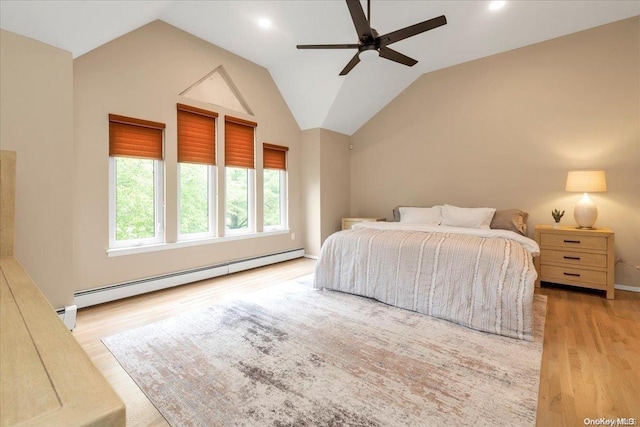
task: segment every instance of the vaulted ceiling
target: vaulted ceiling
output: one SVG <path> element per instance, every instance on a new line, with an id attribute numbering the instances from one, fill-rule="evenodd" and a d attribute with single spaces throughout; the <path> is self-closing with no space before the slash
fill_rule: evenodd
<path id="1" fill-rule="evenodd" d="M 159 19 L 243 57 L 268 69 L 302 130 L 320 127 L 351 135 L 422 74 L 633 16 L 640 15 L 640 1 L 579 1 L 508 1 L 501 10 L 490 10 L 488 1 L 477 0 L 469 1 L 371 0 L 371 24 L 381 35 L 440 15 L 446 15 L 449 24 L 394 44 L 392 48 L 420 61 L 412 68 L 379 58 L 371 62 L 361 62 L 346 77 L 337 75 L 354 54 L 353 50 L 296 50 L 296 44 L 356 43 L 357 36 L 345 2 L 340 0 L 236 1 L 150 1 L 0 1 L 0 27 L 69 51 L 76 57 L 154 20 Z M 257 24 L 261 18 L 269 19 L 272 26 L 266 30 Z"/>

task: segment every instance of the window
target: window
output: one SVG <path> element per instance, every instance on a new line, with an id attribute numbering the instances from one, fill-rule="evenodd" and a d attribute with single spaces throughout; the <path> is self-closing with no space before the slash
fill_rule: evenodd
<path id="1" fill-rule="evenodd" d="M 287 228 L 287 193 L 286 189 L 287 177 L 287 172 L 286 155 L 289 147 L 286 147 L 264 143 L 263 148 L 264 184 L 264 230 Z"/>
<path id="2" fill-rule="evenodd" d="M 252 231 L 253 227 L 252 215 L 253 207 L 252 199 L 253 193 L 253 169 L 242 168 L 226 167 L 226 229 L 232 234 L 233 232 Z"/>
<path id="3" fill-rule="evenodd" d="M 179 235 L 181 239 L 189 239 L 215 236 L 215 225 L 216 199 L 215 195 L 216 135 L 216 121 L 217 113 L 177 103 L 178 150 L 179 196 Z"/>
<path id="4" fill-rule="evenodd" d="M 110 218 L 110 247 L 114 248 L 159 243 L 164 241 L 163 174 L 163 134 L 165 124 L 110 114 L 109 119 Z"/>
<path id="5" fill-rule="evenodd" d="M 255 178 L 254 173 L 255 131 L 256 123 L 232 117 L 225 116 L 225 158 L 226 180 L 226 191 L 225 222 L 227 234 L 231 234 L 254 231 L 255 227 L 254 222 L 255 212 L 254 203 L 255 195 L 254 186 Z"/>

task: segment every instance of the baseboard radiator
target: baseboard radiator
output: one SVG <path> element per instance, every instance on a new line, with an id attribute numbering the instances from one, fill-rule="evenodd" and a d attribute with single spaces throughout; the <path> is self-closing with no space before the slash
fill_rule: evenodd
<path id="1" fill-rule="evenodd" d="M 78 292 L 74 293 L 74 302 L 78 309 L 107 302 L 155 291 L 198 281 L 230 274 L 259 267 L 304 257 L 304 249 L 295 249 L 288 251 L 228 262 L 142 279 Z"/>

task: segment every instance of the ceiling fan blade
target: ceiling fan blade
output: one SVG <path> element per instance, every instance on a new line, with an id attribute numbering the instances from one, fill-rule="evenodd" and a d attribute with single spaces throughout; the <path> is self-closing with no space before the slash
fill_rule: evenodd
<path id="1" fill-rule="evenodd" d="M 365 39 L 374 39 L 374 37 L 370 25 L 365 16 L 363 9 L 361 5 L 360 0 L 346 0 L 347 5 L 357 33 L 360 40 Z"/>
<path id="2" fill-rule="evenodd" d="M 348 49 L 357 48 L 360 46 L 357 44 L 321 44 L 317 45 L 297 45 L 296 47 L 299 49 Z"/>
<path id="3" fill-rule="evenodd" d="M 379 51 L 379 56 L 399 63 L 404 65 L 411 66 L 415 65 L 418 61 L 400 53 L 387 47 L 382 47 Z"/>
<path id="4" fill-rule="evenodd" d="M 378 37 L 380 47 L 382 47 L 399 41 L 446 24 L 447 22 L 446 17 L 443 15 L 438 17 L 389 33 Z"/>
<path id="5" fill-rule="evenodd" d="M 354 56 L 340 73 L 339 75 L 341 76 L 345 75 L 351 71 L 360 61 L 359 54 L 359 52 L 354 55 Z"/>

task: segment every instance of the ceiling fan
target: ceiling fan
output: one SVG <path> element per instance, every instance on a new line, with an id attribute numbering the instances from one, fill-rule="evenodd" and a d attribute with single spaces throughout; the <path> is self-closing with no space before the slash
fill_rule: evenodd
<path id="1" fill-rule="evenodd" d="M 370 0 L 367 0 L 367 19 L 359 0 L 345 0 L 358 35 L 358 44 L 352 44 L 297 45 L 297 49 L 358 49 L 358 51 L 341 72 L 341 76 L 348 73 L 363 59 L 377 56 L 409 66 L 415 65 L 418 61 L 388 47 L 391 44 L 446 24 L 446 17 L 443 15 L 405 28 L 381 35 L 371 26 Z"/>

